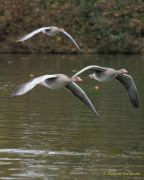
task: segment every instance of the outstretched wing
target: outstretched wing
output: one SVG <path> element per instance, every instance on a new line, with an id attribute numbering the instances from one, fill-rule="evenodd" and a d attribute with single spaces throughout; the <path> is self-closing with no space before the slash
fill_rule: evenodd
<path id="1" fill-rule="evenodd" d="M 65 31 L 61 32 L 62 34 L 73 42 L 78 49 L 78 50 L 82 52 L 82 51 L 76 42 L 72 37 L 72 36 Z"/>
<path id="2" fill-rule="evenodd" d="M 55 78 L 58 76 L 56 75 L 43 75 L 45 76 L 41 76 L 28 81 L 29 82 L 27 82 L 16 87 L 16 89 L 12 92 L 11 96 L 17 96 L 22 95 L 26 93 L 32 89 L 37 85 L 41 83 L 47 79 L 51 78 Z"/>
<path id="3" fill-rule="evenodd" d="M 72 77 L 75 77 L 84 72 L 89 70 L 96 73 L 99 72 L 105 71 L 107 69 L 104 67 L 102 67 L 94 65 L 89 65 L 91 66 L 88 66 L 82 69 L 73 75 Z"/>
<path id="4" fill-rule="evenodd" d="M 44 27 L 37 29 L 28 34 L 27 34 L 18 40 L 17 41 L 17 42 L 21 42 L 26 40 L 32 37 L 42 31 L 46 29 L 50 29 L 50 27 Z"/>
<path id="5" fill-rule="evenodd" d="M 73 82 L 69 82 L 71 83 L 68 83 L 65 87 L 70 90 L 73 94 L 75 96 L 87 106 L 93 113 L 97 114 L 97 116 L 99 116 L 100 118 L 100 116 L 96 110 L 86 94 L 85 93 L 78 85 Z"/>
<path id="6" fill-rule="evenodd" d="M 125 88 L 127 91 L 128 95 L 130 99 L 130 101 L 134 108 L 135 106 L 135 108 L 139 107 L 138 100 L 138 92 L 136 86 L 132 77 L 126 74 L 122 74 L 124 75 L 117 75 L 116 79 L 121 83 L 122 83 Z"/>

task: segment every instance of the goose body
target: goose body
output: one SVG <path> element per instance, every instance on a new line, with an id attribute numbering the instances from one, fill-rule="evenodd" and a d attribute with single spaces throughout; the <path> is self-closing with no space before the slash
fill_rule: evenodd
<path id="1" fill-rule="evenodd" d="M 44 75 L 33 79 L 27 82 L 16 87 L 16 89 L 12 92 L 11 96 L 19 96 L 24 94 L 31 90 L 37 85 L 42 85 L 50 89 L 54 89 L 65 88 L 71 91 L 74 96 L 75 96 L 81 101 L 94 113 L 98 116 L 100 116 L 94 107 L 90 100 L 86 94 L 75 82 L 83 81 L 78 76 L 72 77 L 68 77 L 67 75 L 63 74 L 54 74 L 52 75 Z"/>
<path id="2" fill-rule="evenodd" d="M 122 69 L 118 70 L 111 68 L 98 66 L 94 65 L 90 65 L 82 69 L 73 75 L 73 77 L 77 76 L 82 73 L 86 71 L 94 72 L 88 76 L 92 79 L 96 80 L 100 82 L 105 82 L 110 81 L 114 79 L 118 80 L 125 88 L 130 99 L 130 101 L 133 107 L 136 108 L 139 106 L 138 101 L 138 93 L 137 88 L 133 79 L 129 74 L 128 76 L 128 71 L 126 69 Z"/>
<path id="3" fill-rule="evenodd" d="M 79 51 L 82 51 L 72 36 L 66 32 L 63 28 L 60 28 L 55 26 L 52 26 L 48 27 L 42 27 L 35 30 L 25 35 L 21 38 L 18 40 L 16 41 L 18 42 L 22 42 L 27 40 L 31 38 L 37 34 L 40 33 L 40 32 L 49 36 L 54 36 L 58 34 L 62 34 L 63 35 L 71 41 L 76 46 Z"/>
<path id="4" fill-rule="evenodd" d="M 88 77 L 92 77 L 91 78 L 96 80 L 100 82 L 105 82 L 110 81 L 116 78 L 117 74 L 115 70 L 111 68 L 108 68 L 103 71 L 97 71 L 96 73 L 88 75 L 90 76 Z"/>
<path id="5" fill-rule="evenodd" d="M 42 85 L 50 89 L 57 89 L 65 87 L 68 83 L 72 82 L 72 79 L 67 76 L 63 74 L 56 74 L 57 77 L 55 78 L 48 78 L 41 83 L 41 85 Z"/>

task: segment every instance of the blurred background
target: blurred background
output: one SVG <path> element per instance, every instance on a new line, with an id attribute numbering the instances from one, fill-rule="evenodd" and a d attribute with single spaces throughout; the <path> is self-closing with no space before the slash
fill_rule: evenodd
<path id="1" fill-rule="evenodd" d="M 20 37 L 38 28 L 45 26 L 56 26 L 64 28 L 67 32 L 71 34 L 83 50 L 88 53 L 99 53 L 103 54 L 116 53 L 124 53 L 128 54 L 135 53 L 144 53 L 144 4 L 143 0 L 73 0 L 66 1 L 64 0 L 36 0 L 32 1 L 26 0 L 1 0 L 0 7 L 0 52 L 53 52 L 51 53 L 60 52 L 75 52 L 76 50 L 72 43 L 69 43 L 66 39 L 59 35 L 54 37 L 46 37 L 42 33 L 34 37 L 34 38 L 23 43 L 16 43 L 16 40 Z"/>
<path id="2" fill-rule="evenodd" d="M 144 0 L 51 0 L 0 0 L 0 179 L 6 180 L 99 180 L 144 180 L 144 175 L 144 90 L 144 85 L 143 81 L 144 73 Z M 123 68 L 127 69 L 133 78 L 138 90 L 140 108 L 134 109 L 131 105 L 125 90 L 119 82 L 114 81 L 107 83 L 101 83 L 96 81 L 90 80 L 87 73 L 81 74 L 83 82 L 78 84 L 86 93 L 96 108 L 103 118 L 98 118 L 91 113 L 87 107 L 86 107 L 71 94 L 64 89 L 52 90 L 38 86 L 24 96 L 14 97 L 9 97 L 16 86 L 25 82 L 32 78 L 46 74 L 63 73 L 70 76 L 82 68 L 92 64 L 118 69 Z M 19 38 L 36 29 L 44 26 L 56 26 L 64 28 L 77 42 L 85 54 L 79 53 L 73 43 L 70 43 L 65 37 L 58 35 L 52 37 L 44 35 L 40 33 L 25 42 L 16 42 Z"/>

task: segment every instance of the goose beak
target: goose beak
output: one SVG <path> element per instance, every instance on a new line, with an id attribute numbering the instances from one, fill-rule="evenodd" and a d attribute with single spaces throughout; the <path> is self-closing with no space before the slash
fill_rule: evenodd
<path id="1" fill-rule="evenodd" d="M 77 77 L 77 82 L 82 82 L 83 80 L 79 77 Z"/>
<path id="2" fill-rule="evenodd" d="M 125 69 L 123 69 L 124 74 L 128 74 L 128 71 Z"/>
<path id="3" fill-rule="evenodd" d="M 66 31 L 62 28 L 60 28 L 59 30 L 60 32 L 64 32 Z"/>

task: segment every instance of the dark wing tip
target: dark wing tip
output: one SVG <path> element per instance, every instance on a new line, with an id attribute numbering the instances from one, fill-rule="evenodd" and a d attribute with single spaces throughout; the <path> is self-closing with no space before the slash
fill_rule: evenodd
<path id="1" fill-rule="evenodd" d="M 79 49 L 79 53 L 84 53 L 84 52 L 81 48 L 77 48 Z"/>
<path id="2" fill-rule="evenodd" d="M 102 118 L 102 116 L 98 113 L 94 107 L 89 109 L 92 111 L 90 112 L 93 112 L 97 117 Z"/>
<path id="3" fill-rule="evenodd" d="M 14 90 L 13 91 L 10 96 L 11 97 L 18 96 L 17 93 L 17 88 Z"/>
<path id="4" fill-rule="evenodd" d="M 129 90 L 129 96 L 131 103 L 134 108 L 138 108 L 139 106 L 138 97 L 138 93 L 136 87 L 137 86 L 134 86 L 135 88 Z"/>
<path id="5" fill-rule="evenodd" d="M 101 116 L 98 112 L 94 113 L 96 114 L 98 118 L 103 118 L 103 116 Z"/>
<path id="6" fill-rule="evenodd" d="M 12 92 L 10 96 L 10 97 L 17 96 L 24 94 L 23 92 L 22 94 L 25 84 L 20 84 L 22 85 L 18 85 Z"/>
<path id="7" fill-rule="evenodd" d="M 97 112 L 95 108 L 88 97 L 85 93 L 77 84 L 73 83 L 68 83 L 65 87 L 70 90 L 73 94 L 75 96 L 87 106 L 91 111 L 92 112 L 98 116 L 99 117 L 101 117 L 98 112 Z"/>
<path id="8" fill-rule="evenodd" d="M 132 105 L 134 108 L 138 108 L 139 106 L 138 99 L 138 95 L 137 88 L 132 77 L 129 75 L 124 74 L 122 75 L 117 75 L 116 79 L 120 81 L 118 82 L 121 82 L 124 86 L 127 91 L 128 95 L 130 99 L 130 101 Z"/>
<path id="9" fill-rule="evenodd" d="M 91 111 L 92 112 L 98 117 L 101 118 L 103 117 L 97 112 L 95 108 L 90 109 Z"/>
<path id="10" fill-rule="evenodd" d="M 9 96 L 11 97 L 14 97 L 15 95 L 13 93 Z"/>
<path id="11" fill-rule="evenodd" d="M 134 108 L 138 108 L 139 106 L 138 99 L 136 95 L 135 99 L 132 99 L 131 101 Z"/>

